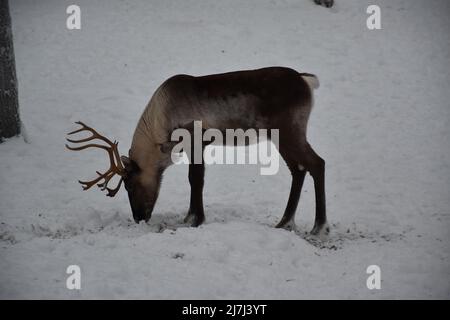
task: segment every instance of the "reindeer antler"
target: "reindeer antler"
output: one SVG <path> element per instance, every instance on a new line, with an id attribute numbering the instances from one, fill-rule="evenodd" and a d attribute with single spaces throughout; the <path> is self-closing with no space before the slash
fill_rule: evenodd
<path id="1" fill-rule="evenodd" d="M 83 190 L 87 190 L 96 184 L 102 190 L 108 190 L 107 196 L 114 197 L 120 188 L 123 180 L 123 176 L 125 172 L 118 150 L 118 141 L 113 142 L 104 136 L 100 135 L 97 131 L 80 121 L 75 123 L 83 126 L 81 128 L 67 134 L 70 135 L 85 131 L 91 132 L 92 136 L 78 140 L 74 140 L 66 138 L 67 141 L 73 143 L 81 143 L 91 141 L 97 139 L 106 142 L 109 146 L 93 143 L 77 147 L 71 147 L 66 144 L 66 146 L 69 150 L 78 151 L 90 148 L 99 148 L 107 151 L 110 161 L 110 167 L 104 174 L 97 171 L 98 177 L 90 181 L 78 181 L 83 186 Z M 115 189 L 111 189 L 107 186 L 111 178 L 116 174 L 122 177 Z M 99 183 L 102 179 L 105 181 Z"/>

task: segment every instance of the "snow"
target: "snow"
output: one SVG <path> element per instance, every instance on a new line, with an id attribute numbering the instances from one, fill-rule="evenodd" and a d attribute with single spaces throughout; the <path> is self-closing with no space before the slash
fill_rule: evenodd
<path id="1" fill-rule="evenodd" d="M 449 151 L 450 121 L 450 79 L 449 2 L 445 0 L 376 0 L 381 9 L 382 31 L 366 29 L 366 9 L 373 1 L 338 0 L 333 10 L 320 7 L 308 0 L 148 1 L 140 0 L 76 1 L 81 8 L 82 30 L 66 30 L 66 9 L 72 1 L 10 1 L 19 88 L 21 114 L 27 133 L 27 144 L 21 136 L 0 144 L 0 299 L 23 298 L 251 299 L 354 298 L 381 299 L 450 298 L 450 155 Z M 112 200 L 94 189 L 84 193 L 76 180 L 93 177 L 94 172 L 107 166 L 107 158 L 101 151 L 69 152 L 64 147 L 66 133 L 77 127 L 72 123 L 80 119 L 118 142 L 122 154 L 127 152 L 137 120 L 157 86 L 169 76 L 179 73 L 199 75 L 280 64 L 318 75 L 321 86 L 316 92 L 308 133 L 311 144 L 327 163 L 327 203 L 331 234 L 328 241 L 323 243 L 307 238 L 314 221 L 314 196 L 312 179 L 307 176 L 296 218 L 297 232 L 275 229 L 287 202 L 291 177 L 283 162 L 277 175 L 261 176 L 257 165 L 213 165 L 207 167 L 204 197 L 206 221 L 200 228 L 190 228 L 182 223 L 190 199 L 186 165 L 172 166 L 167 170 L 153 215 L 148 224 L 134 224 L 124 189 Z M 81 290 L 66 289 L 66 268 L 73 264 L 81 266 Z M 366 285 L 368 265 L 381 266 L 381 290 L 369 290 Z"/>

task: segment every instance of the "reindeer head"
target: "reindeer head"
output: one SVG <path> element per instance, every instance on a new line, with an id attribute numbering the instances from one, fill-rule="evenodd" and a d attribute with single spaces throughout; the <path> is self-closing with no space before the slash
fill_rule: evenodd
<path id="1" fill-rule="evenodd" d="M 128 157 L 119 155 L 117 140 L 113 142 L 90 127 L 81 122 L 75 122 L 83 127 L 67 134 L 70 135 L 85 131 L 91 132 L 91 136 L 80 140 L 67 139 L 68 142 L 75 143 L 81 143 L 91 141 L 97 139 L 106 143 L 107 145 L 95 143 L 86 144 L 79 147 L 72 147 L 66 144 L 66 146 L 69 150 L 78 151 L 90 148 L 99 148 L 105 150 L 109 154 L 110 165 L 109 169 L 103 173 L 97 172 L 98 177 L 90 181 L 78 181 L 83 186 L 83 190 L 87 190 L 96 184 L 102 191 L 107 189 L 107 196 L 114 197 L 120 188 L 123 181 L 127 191 L 134 220 L 138 223 L 143 220 L 147 222 L 150 218 L 158 195 L 160 182 L 162 173 L 156 170 L 150 172 L 142 170 L 137 163 Z M 120 180 L 114 189 L 109 189 L 108 184 L 115 175 L 120 176 Z"/>

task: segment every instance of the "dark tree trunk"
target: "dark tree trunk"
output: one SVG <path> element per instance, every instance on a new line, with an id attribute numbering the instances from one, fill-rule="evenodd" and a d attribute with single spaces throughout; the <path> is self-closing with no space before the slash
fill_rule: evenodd
<path id="1" fill-rule="evenodd" d="M 18 110 L 18 101 L 17 84 L 12 36 L 11 21 L 9 11 L 8 0 L 0 0 L 0 143 L 5 138 L 13 137 L 20 133 L 20 122 Z"/>

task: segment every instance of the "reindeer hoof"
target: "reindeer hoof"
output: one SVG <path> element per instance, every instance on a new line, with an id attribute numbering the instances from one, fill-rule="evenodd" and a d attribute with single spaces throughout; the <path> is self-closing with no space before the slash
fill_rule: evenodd
<path id="1" fill-rule="evenodd" d="M 199 215 L 192 213 L 188 213 L 186 217 L 184 218 L 183 222 L 191 225 L 191 227 L 197 227 L 201 225 L 204 221 L 205 219 L 204 215 Z"/>
<path id="2" fill-rule="evenodd" d="M 203 225 L 204 219 L 201 220 L 197 220 L 191 224 L 191 227 L 195 227 L 195 228 L 200 226 L 202 223 Z"/>
<path id="3" fill-rule="evenodd" d="M 194 215 L 189 213 L 188 213 L 184 219 L 183 218 L 183 223 L 191 223 L 194 218 Z"/>
<path id="4" fill-rule="evenodd" d="M 296 231 L 297 229 L 296 225 L 295 224 L 294 219 L 292 219 L 288 221 L 286 221 L 282 219 L 276 226 L 275 228 L 280 228 L 284 229 L 288 231 Z"/>
<path id="5" fill-rule="evenodd" d="M 327 222 L 321 225 L 315 225 L 311 231 L 310 234 L 320 239 L 320 240 L 324 241 L 328 240 L 328 237 L 330 232 L 330 228 Z"/>

